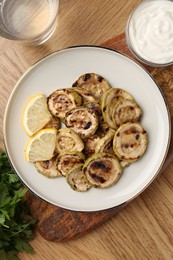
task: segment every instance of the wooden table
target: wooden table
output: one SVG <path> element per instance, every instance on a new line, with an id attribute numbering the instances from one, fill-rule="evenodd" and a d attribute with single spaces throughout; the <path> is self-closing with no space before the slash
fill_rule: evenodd
<path id="1" fill-rule="evenodd" d="M 36 237 L 31 243 L 35 251 L 35 255 L 20 254 L 21 260 L 30 259 L 62 260 L 83 259 L 103 259 L 107 260 L 124 259 L 173 259 L 173 163 L 171 163 L 140 196 L 131 202 L 115 216 L 101 226 L 82 237 L 62 243 L 45 241 L 36 231 Z M 46 43 L 41 46 L 35 47 L 29 47 L 16 42 L 0 38 L 0 91 L 1 95 L 0 102 L 0 150 L 4 149 L 3 144 L 2 127 L 3 115 L 8 97 L 17 81 L 26 70 L 36 61 L 46 55 L 56 50 L 72 45 L 91 44 L 98 45 L 106 41 L 114 36 L 124 32 L 127 20 L 130 13 L 140 1 L 136 0 L 126 1 L 128 0 L 86 0 L 61 0 L 58 18 L 58 27 L 52 38 Z"/>

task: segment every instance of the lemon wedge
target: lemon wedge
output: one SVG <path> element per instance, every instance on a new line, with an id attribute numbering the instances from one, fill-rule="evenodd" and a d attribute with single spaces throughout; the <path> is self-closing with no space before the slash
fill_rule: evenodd
<path id="1" fill-rule="evenodd" d="M 53 157 L 55 148 L 56 140 L 57 130 L 53 128 L 45 128 L 47 129 L 43 129 L 36 133 L 29 141 L 27 145 L 24 154 L 25 152 L 25 157 L 27 161 L 32 162 L 49 160 Z"/>
<path id="2" fill-rule="evenodd" d="M 50 121 L 51 117 L 47 107 L 47 99 L 45 95 L 43 94 L 37 94 L 29 99 L 26 104 L 24 108 L 23 116 L 22 120 L 23 124 L 23 127 L 26 133 L 30 136 L 31 136 L 41 129 Z"/>

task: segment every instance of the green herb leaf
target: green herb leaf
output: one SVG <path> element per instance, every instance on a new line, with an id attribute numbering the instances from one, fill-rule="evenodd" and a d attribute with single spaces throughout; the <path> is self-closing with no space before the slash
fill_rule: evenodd
<path id="1" fill-rule="evenodd" d="M 4 225 L 5 221 L 5 216 L 2 214 L 0 214 L 0 225 Z"/>
<path id="2" fill-rule="evenodd" d="M 6 155 L 4 152 L 0 152 L 0 260 L 19 260 L 18 254 L 20 251 L 24 251 L 28 253 L 33 253 L 33 250 L 29 243 L 33 238 L 33 228 L 36 221 L 32 219 L 29 212 L 29 208 L 27 203 L 24 199 L 25 194 L 27 193 L 27 189 L 22 187 L 22 185 L 18 177 L 11 167 Z"/>
<path id="3" fill-rule="evenodd" d="M 19 240 L 16 240 L 16 242 L 15 246 L 18 251 L 24 251 L 28 253 L 33 253 L 33 250 L 31 246 L 27 243 L 21 239 L 17 239 Z"/>
<path id="4" fill-rule="evenodd" d="M 9 183 L 14 183 L 19 181 L 19 179 L 17 175 L 15 174 L 8 174 L 9 179 Z"/>

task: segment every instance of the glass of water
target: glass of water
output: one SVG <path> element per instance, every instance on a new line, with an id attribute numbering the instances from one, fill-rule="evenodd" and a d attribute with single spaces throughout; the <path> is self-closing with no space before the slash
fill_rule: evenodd
<path id="1" fill-rule="evenodd" d="M 57 21 L 57 15 L 59 4 L 59 0 L 0 0 L 0 36 L 13 40 L 19 40 L 29 44 L 38 45 L 46 41 L 53 33 L 56 27 Z"/>

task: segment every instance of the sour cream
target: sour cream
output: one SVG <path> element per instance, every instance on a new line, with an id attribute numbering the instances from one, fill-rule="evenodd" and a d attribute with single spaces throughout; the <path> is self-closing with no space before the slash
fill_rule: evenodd
<path id="1" fill-rule="evenodd" d="M 136 9 L 131 16 L 128 23 L 126 35 L 128 44 L 131 49 L 138 57 L 143 59 L 152 63 L 163 65 L 166 64 L 173 63 L 173 1 L 167 0 L 146 0 L 141 3 Z"/>

